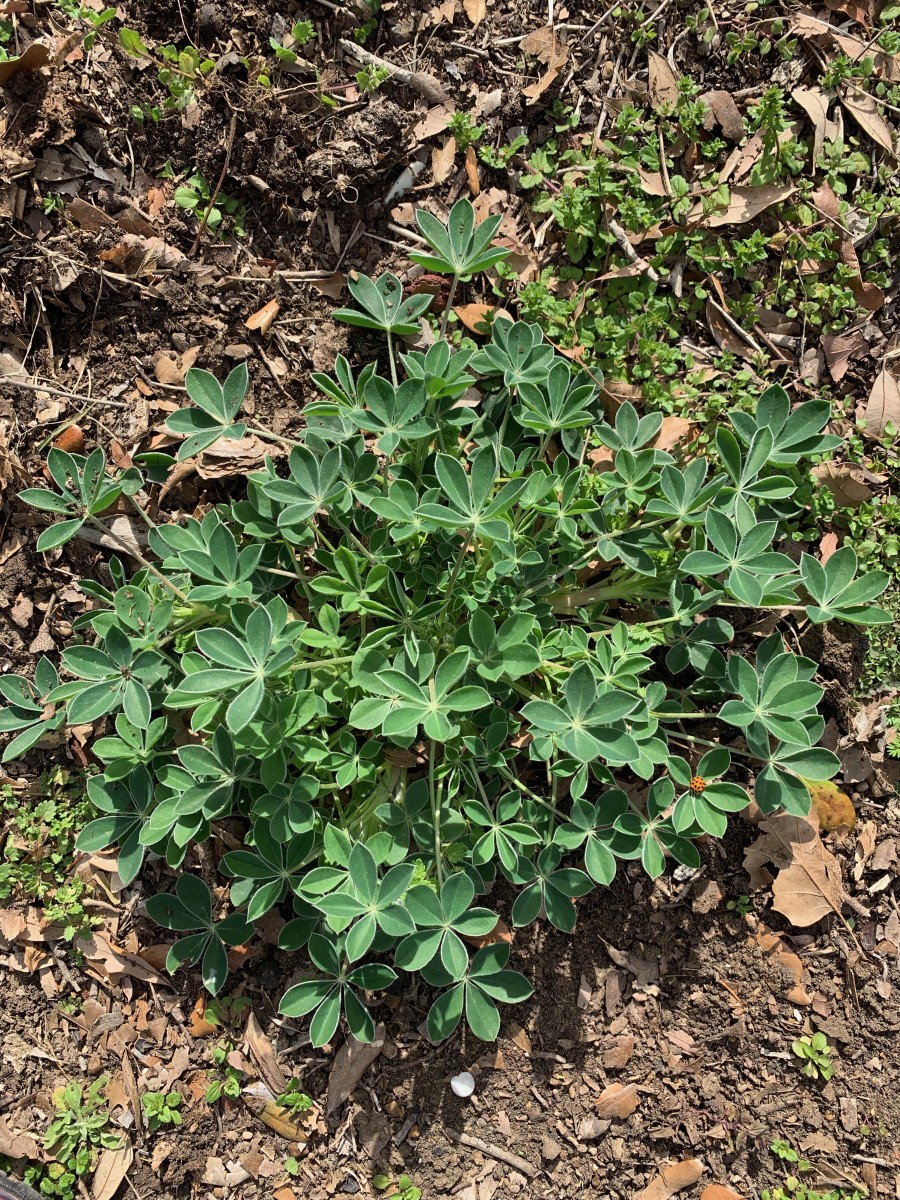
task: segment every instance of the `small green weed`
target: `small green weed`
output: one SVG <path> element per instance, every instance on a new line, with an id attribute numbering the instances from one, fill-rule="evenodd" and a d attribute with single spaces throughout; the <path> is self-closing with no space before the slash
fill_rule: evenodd
<path id="1" fill-rule="evenodd" d="M 477 125 L 466 111 L 457 109 L 453 114 L 448 122 L 447 131 L 455 139 L 458 150 L 462 152 L 466 151 L 470 145 L 478 143 L 486 131 L 487 125 Z"/>
<path id="2" fill-rule="evenodd" d="M 371 1180 L 374 1188 L 385 1193 L 385 1200 L 421 1200 L 422 1193 L 420 1188 L 413 1184 L 409 1175 L 404 1174 L 395 1180 L 385 1175 L 377 1175 Z"/>
<path id="3" fill-rule="evenodd" d="M 80 3 L 80 0 L 54 0 L 55 6 L 67 15 L 70 19 L 83 21 L 91 27 L 89 32 L 85 36 L 83 42 L 85 49 L 89 50 L 93 47 L 99 31 L 103 26 L 116 17 L 116 9 L 112 7 L 98 11 Z"/>
<path id="4" fill-rule="evenodd" d="M 294 1113 L 309 1111 L 313 1106 L 311 1098 L 301 1090 L 299 1080 L 293 1076 L 288 1082 L 284 1092 L 279 1095 L 277 1099 L 278 1104 Z"/>
<path id="5" fill-rule="evenodd" d="M 148 1092 L 142 1096 L 141 1101 L 148 1128 L 152 1133 L 164 1126 L 177 1126 L 182 1124 L 183 1118 L 179 1110 L 182 1103 L 183 1097 L 181 1093 L 175 1092 L 164 1093 L 158 1092 Z"/>
<path id="6" fill-rule="evenodd" d="M 211 996 L 207 998 L 204 1013 L 204 1018 L 209 1024 L 217 1027 L 232 1026 L 239 1022 L 242 1014 L 252 1006 L 252 1000 L 248 997 L 239 995 L 219 998 Z"/>
<path id="7" fill-rule="evenodd" d="M 76 854 L 76 837 L 96 811 L 84 794 L 84 775 L 56 766 L 42 776 L 38 801 L 22 804 L 22 796 L 6 785 L 0 788 L 0 814 L 8 831 L 0 857 L 0 902 L 10 899 L 20 899 L 39 903 L 47 920 L 64 926 L 64 937 L 69 940 L 89 929 L 94 921 L 83 905 L 88 888 L 72 870 Z"/>
<path id="8" fill-rule="evenodd" d="M 180 48 L 173 44 L 158 46 L 155 52 L 146 46 L 136 31 L 123 26 L 119 31 L 119 41 L 126 53 L 135 58 L 152 62 L 157 66 L 157 79 L 166 94 L 160 105 L 134 105 L 131 109 L 131 116 L 140 123 L 147 120 L 158 121 L 167 113 L 181 112 L 194 100 L 197 86 L 215 67 L 214 60 L 204 57 L 193 44 Z"/>
<path id="9" fill-rule="evenodd" d="M 208 1104 L 216 1104 L 223 1096 L 229 1099 L 236 1099 L 240 1097 L 243 1072 L 227 1062 L 228 1056 L 235 1050 L 232 1042 L 225 1042 L 212 1048 L 211 1055 L 213 1062 L 219 1069 L 219 1078 L 213 1080 L 209 1083 L 205 1097 Z"/>
<path id="10" fill-rule="evenodd" d="M 810 1037 L 805 1035 L 793 1041 L 791 1048 L 793 1053 L 805 1063 L 802 1069 L 803 1074 L 813 1079 L 821 1078 L 826 1081 L 832 1077 L 833 1067 L 831 1060 L 831 1051 L 825 1034 L 820 1031 Z"/>
<path id="11" fill-rule="evenodd" d="M 868 1195 L 867 1188 L 845 1187 L 831 1188 L 824 1192 L 817 1190 L 798 1177 L 812 1170 L 812 1163 L 804 1158 L 785 1140 L 777 1139 L 771 1143 L 770 1149 L 778 1158 L 794 1167 L 798 1174 L 787 1174 L 783 1186 L 778 1186 L 773 1189 L 764 1189 L 761 1193 L 761 1200 L 864 1200 Z"/>
<path id="12" fill-rule="evenodd" d="M 103 1091 L 109 1081 L 108 1076 L 101 1076 L 90 1084 L 86 1092 L 78 1082 L 71 1082 L 57 1089 L 53 1095 L 53 1103 L 56 1114 L 45 1135 L 44 1147 L 56 1160 L 47 1166 L 40 1182 L 40 1189 L 45 1195 L 69 1198 L 78 1190 L 78 1179 L 94 1169 L 101 1149 L 115 1149 L 121 1144 L 121 1136 L 109 1130 L 109 1110 Z"/>
<path id="13" fill-rule="evenodd" d="M 360 91 L 366 95 L 377 91 L 390 76 L 390 70 L 386 67 L 367 65 L 357 72 L 355 78 Z"/>
<path id="14" fill-rule="evenodd" d="M 726 910 L 735 912 L 741 916 L 745 916 L 752 910 L 752 903 L 748 895 L 743 894 L 726 902 Z"/>
<path id="15" fill-rule="evenodd" d="M 203 175 L 198 172 L 190 176 L 186 184 L 176 188 L 173 198 L 176 204 L 186 211 L 194 213 L 201 223 L 205 221 L 206 229 L 223 233 L 230 227 L 237 236 L 244 236 L 246 232 L 244 224 L 246 213 L 245 205 L 220 191 L 213 206 L 211 186 Z"/>

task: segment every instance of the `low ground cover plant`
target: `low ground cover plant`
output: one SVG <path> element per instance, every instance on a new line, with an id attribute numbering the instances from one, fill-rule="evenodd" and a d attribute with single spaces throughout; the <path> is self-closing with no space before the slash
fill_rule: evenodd
<path id="1" fill-rule="evenodd" d="M 624 404 L 607 420 L 597 379 L 555 352 L 536 325 L 497 319 L 485 344 L 455 350 L 432 330 L 426 347 L 407 349 L 402 339 L 420 335 L 431 296 L 407 295 L 396 275 L 350 282 L 356 306 L 335 317 L 385 336 L 385 355 L 355 371 L 344 357 L 314 380 L 321 393 L 281 470 L 272 460 L 248 479 L 246 497 L 212 506 L 202 518 L 150 528 L 150 558 L 132 575 L 114 558 L 110 586 L 83 581 L 95 605 L 78 623 L 85 642 L 39 664 L 34 680 L 6 675 L 0 729 L 15 732 L 4 758 L 20 756 L 60 723 L 106 722 L 93 751 L 105 767 L 87 785 L 99 815 L 79 836 L 85 852 L 119 845 L 119 873 L 130 884 L 150 849 L 178 873 L 174 888 L 147 901 L 149 916 L 181 935 L 169 955 L 170 970 L 198 962 L 207 988 L 218 993 L 227 978 L 227 946 L 245 942 L 270 909 L 293 910 L 279 943 L 310 968 L 280 1001 L 283 1014 L 310 1019 L 313 1045 L 328 1043 L 342 1018 L 359 1039 L 372 1038 L 371 996 L 416 971 L 438 992 L 427 1018 L 433 1040 L 447 1038 L 464 1018 L 479 1039 L 497 1036 L 501 1004 L 527 1000 L 532 986 L 508 965 L 508 944 L 482 944 L 498 922 L 489 894 L 501 877 L 515 889 L 511 922 L 522 927 L 541 917 L 567 933 L 576 926 L 576 899 L 612 881 L 620 861 L 638 860 L 653 878 L 671 862 L 697 867 L 701 836 L 720 837 L 753 795 L 762 811 L 808 812 L 807 782 L 836 774 L 837 756 L 818 745 L 824 728 L 814 662 L 790 650 L 779 632 L 760 638 L 739 633 L 749 611 L 772 608 L 816 622 L 888 622 L 872 602 L 888 584 L 884 571 L 858 576 L 854 550 L 841 548 L 823 564 L 809 554 L 790 558 L 780 547 L 811 460 L 838 448 L 825 402 L 792 403 L 780 386 L 761 394 L 754 414 L 734 410 L 705 449 L 655 447 L 662 419 Z M 138 468 L 111 472 L 100 449 L 82 458 L 54 449 L 48 463 L 56 490 L 27 489 L 22 499 L 58 518 L 38 538 L 42 551 L 61 545 L 122 498 L 134 505 L 147 482 Z M 251 427 L 239 415 L 249 379 L 242 365 L 223 381 L 193 368 L 185 381 L 191 404 L 168 418 L 183 460 L 220 438 L 241 438 Z M 415 261 L 458 282 L 498 262 L 505 252 L 492 245 L 499 217 L 476 226 L 472 206 L 462 200 L 446 224 L 419 213 L 426 248 Z M 245 822 L 244 848 L 225 853 L 215 894 L 197 872 L 191 847 L 211 837 L 215 823 L 236 816 Z"/>

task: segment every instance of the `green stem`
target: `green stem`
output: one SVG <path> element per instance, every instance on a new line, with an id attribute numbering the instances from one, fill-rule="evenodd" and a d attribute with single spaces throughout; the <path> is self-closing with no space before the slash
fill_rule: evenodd
<path id="1" fill-rule="evenodd" d="M 165 576 L 139 552 L 136 545 L 129 545 L 109 528 L 93 516 L 88 513 L 86 520 L 112 541 L 123 551 L 135 559 L 178 599 L 183 603 L 189 603 L 188 596 Z"/>
<path id="2" fill-rule="evenodd" d="M 436 877 L 439 889 L 442 885 L 443 881 L 440 799 L 439 784 L 435 777 L 435 744 L 433 738 L 429 743 L 429 784 L 434 835 L 434 846 Z M 434 683 L 432 678 L 430 682 L 430 690 L 434 699 Z"/>
<path id="3" fill-rule="evenodd" d="M 446 339 L 447 328 L 460 276 L 455 274 L 452 280 L 439 331 L 439 336 L 442 340 Z"/>
<path id="4" fill-rule="evenodd" d="M 389 362 L 392 381 L 395 388 L 398 386 L 398 378 L 394 350 L 392 334 L 390 330 L 386 331 Z"/>

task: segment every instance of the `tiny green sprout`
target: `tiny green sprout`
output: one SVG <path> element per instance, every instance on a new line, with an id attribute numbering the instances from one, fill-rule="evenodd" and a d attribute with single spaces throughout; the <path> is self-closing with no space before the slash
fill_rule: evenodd
<path id="1" fill-rule="evenodd" d="M 813 1079 L 821 1078 L 826 1081 L 832 1077 L 833 1069 L 831 1058 L 831 1051 L 825 1034 L 820 1031 L 811 1036 L 804 1035 L 792 1042 L 792 1051 L 799 1058 L 804 1060 L 803 1073 Z"/>
<path id="2" fill-rule="evenodd" d="M 799 1160 L 799 1154 L 786 1140 L 776 1139 L 770 1144 L 771 1152 L 784 1161 L 796 1164 Z"/>
<path id="3" fill-rule="evenodd" d="M 225 1042 L 212 1047 L 211 1054 L 213 1062 L 220 1070 L 220 1077 L 211 1081 L 208 1086 L 205 1097 L 208 1104 L 216 1104 L 223 1096 L 229 1099 L 236 1099 L 240 1097 L 243 1072 L 228 1062 L 228 1056 L 235 1050 L 232 1042 Z"/>
<path id="4" fill-rule="evenodd" d="M 289 1110 L 294 1113 L 309 1111 L 313 1106 L 311 1098 L 301 1091 L 299 1082 L 296 1077 L 291 1077 L 284 1091 L 277 1098 L 277 1102 L 280 1106 Z"/>
<path id="5" fill-rule="evenodd" d="M 386 67 L 367 65 L 356 73 L 355 78 L 361 93 L 368 94 L 377 91 L 390 76 L 390 70 Z"/>
<path id="6" fill-rule="evenodd" d="M 295 1177 L 299 1174 L 300 1168 L 299 1162 L 294 1156 L 289 1156 L 285 1159 L 284 1168 L 288 1175 Z"/>
<path id="7" fill-rule="evenodd" d="M 380 1191 L 385 1191 L 385 1200 L 421 1200 L 421 1189 L 412 1183 L 409 1175 L 404 1174 L 395 1180 L 385 1175 L 376 1175 L 372 1181 L 373 1187 Z"/>
<path id="8" fill-rule="evenodd" d="M 179 1110 L 183 1099 L 182 1094 L 177 1092 L 164 1093 L 158 1092 L 147 1092 L 142 1097 L 142 1106 L 147 1122 L 148 1129 L 153 1132 L 164 1126 L 172 1125 L 177 1126 L 182 1124 L 183 1118 Z"/>
<path id="9" fill-rule="evenodd" d="M 726 902 L 726 910 L 735 912 L 741 916 L 745 916 L 751 911 L 752 905 L 749 895 L 742 894 L 741 895 Z"/>

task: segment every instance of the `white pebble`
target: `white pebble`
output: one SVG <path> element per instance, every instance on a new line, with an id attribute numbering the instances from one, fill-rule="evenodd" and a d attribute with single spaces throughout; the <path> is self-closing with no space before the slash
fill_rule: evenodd
<path id="1" fill-rule="evenodd" d="M 472 1095 L 475 1089 L 475 1080 L 472 1074 L 465 1070 L 451 1079 L 451 1088 L 453 1092 L 457 1097 L 466 1098 Z"/>

